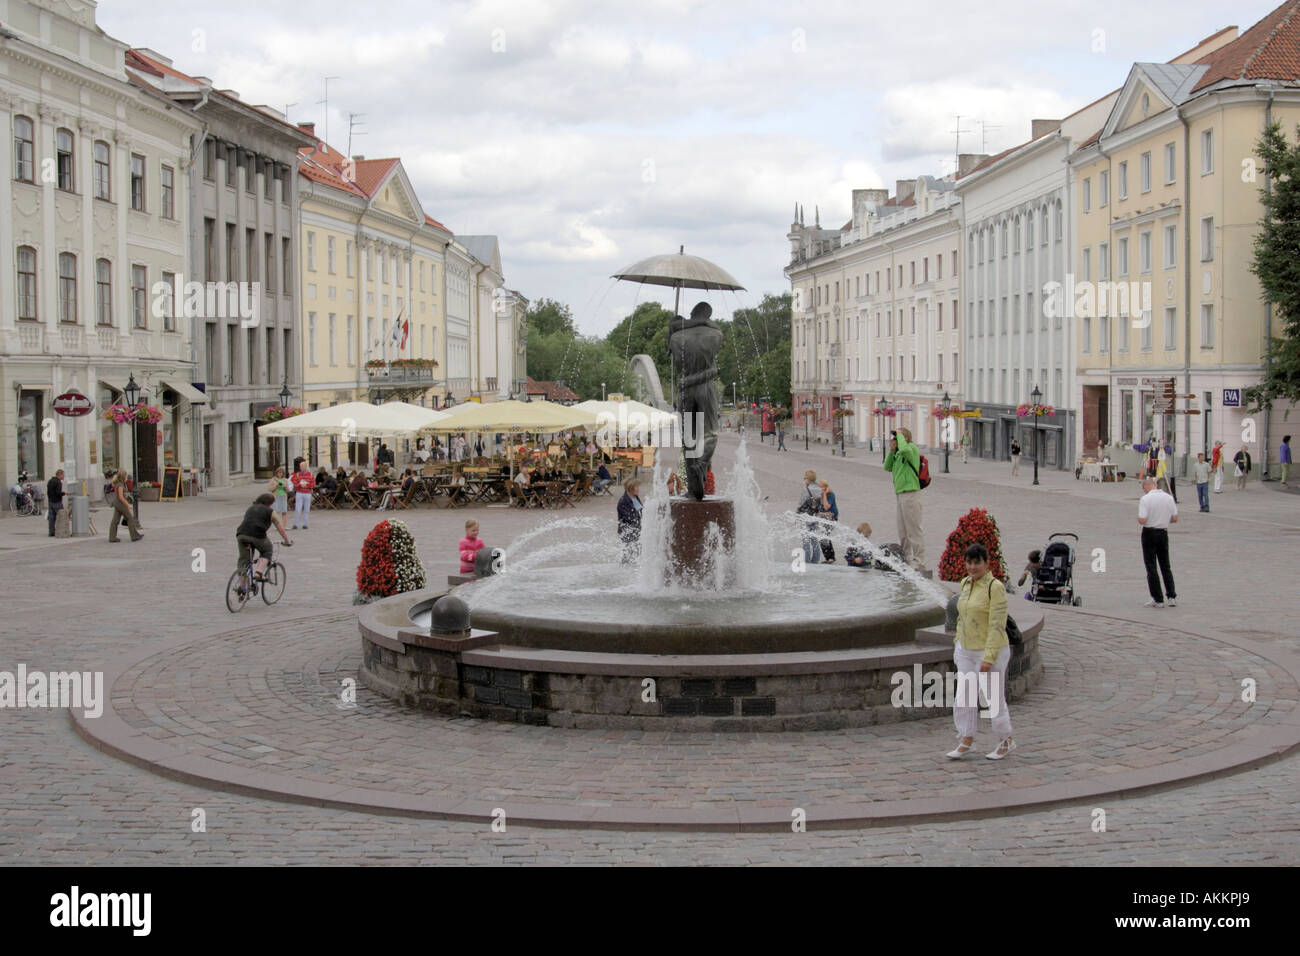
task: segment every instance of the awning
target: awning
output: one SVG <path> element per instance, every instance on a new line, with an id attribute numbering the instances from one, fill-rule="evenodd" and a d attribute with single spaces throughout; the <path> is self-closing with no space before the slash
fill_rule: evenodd
<path id="1" fill-rule="evenodd" d="M 208 396 L 188 383 L 176 380 L 162 380 L 163 385 L 178 394 L 192 405 L 209 404 Z"/>

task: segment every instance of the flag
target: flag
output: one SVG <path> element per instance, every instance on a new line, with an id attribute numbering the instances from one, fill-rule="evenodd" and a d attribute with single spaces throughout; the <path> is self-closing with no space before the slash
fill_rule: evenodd
<path id="1" fill-rule="evenodd" d="M 392 341 L 396 344 L 399 340 L 401 332 L 401 317 L 399 312 L 399 316 L 395 320 L 392 332 Z"/>
<path id="2" fill-rule="evenodd" d="M 399 346 L 399 351 L 404 350 L 405 349 L 409 331 L 409 320 L 402 321 L 402 331 L 401 342 Z"/>

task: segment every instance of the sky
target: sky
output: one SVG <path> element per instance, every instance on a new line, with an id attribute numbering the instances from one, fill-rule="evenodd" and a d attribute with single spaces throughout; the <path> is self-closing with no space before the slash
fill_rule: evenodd
<path id="1" fill-rule="evenodd" d="M 1249 27 L 1278 5 L 1273 1 L 1214 5 L 1176 0 L 960 3 L 923 0 L 880 6 L 849 0 L 801 3 L 788 0 L 638 0 L 634 3 L 575 0 L 486 0 L 478 2 L 315 0 L 311 4 L 270 0 L 99 0 L 98 24 L 114 38 L 170 56 L 177 68 L 238 92 L 246 102 L 288 109 L 290 122 L 315 121 L 318 136 L 347 151 L 350 114 L 357 114 L 350 153 L 401 158 L 425 211 L 457 233 L 498 235 L 507 285 L 532 300 L 547 297 L 569 304 L 580 332 L 602 335 L 645 299 L 672 305 L 670 290 L 613 281 L 610 275 L 643 258 L 684 248 L 728 270 L 747 291 L 711 294 L 717 317 L 787 290 L 788 232 L 796 201 L 833 228 L 848 220 L 852 188 L 892 188 L 896 180 L 953 171 L 959 115 L 962 152 L 997 152 L 1027 140 L 1033 118 L 1061 118 L 1122 85 L 1134 61 L 1167 61 L 1225 26 Z"/>

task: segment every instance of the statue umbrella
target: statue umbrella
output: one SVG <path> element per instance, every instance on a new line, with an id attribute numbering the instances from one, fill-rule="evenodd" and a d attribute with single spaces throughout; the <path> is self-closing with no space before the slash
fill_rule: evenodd
<path id="1" fill-rule="evenodd" d="M 671 287 L 675 289 L 673 315 L 680 313 L 680 293 L 682 288 L 706 290 L 746 291 L 726 270 L 703 258 L 684 254 L 684 247 L 679 247 L 678 254 L 661 254 L 641 260 L 619 271 L 612 277 L 619 280 Z M 677 391 L 674 386 L 674 400 Z"/>

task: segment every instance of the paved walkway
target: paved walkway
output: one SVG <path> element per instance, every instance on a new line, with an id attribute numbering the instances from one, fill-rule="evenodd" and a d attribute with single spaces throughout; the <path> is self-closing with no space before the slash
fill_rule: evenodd
<path id="1" fill-rule="evenodd" d="M 1300 861 L 1293 836 L 1300 827 L 1296 756 L 1215 780 L 1139 797 L 1103 799 L 1108 831 L 1092 831 L 1094 805 L 1076 804 L 1011 816 L 853 830 L 742 834 L 616 832 L 579 827 L 542 829 L 512 825 L 501 835 L 483 823 L 394 818 L 241 796 L 170 780 L 100 753 L 77 736 L 64 713 L 5 710 L 0 745 L 0 861 L 35 863 L 608 862 L 666 863 L 863 862 L 1251 863 Z M 1191 706 L 1176 693 L 1186 680 L 1204 711 L 1200 730 L 1224 716 L 1219 679 L 1262 676 L 1260 698 L 1280 715 L 1289 699 L 1259 655 L 1189 636 L 1239 636 L 1280 651 L 1300 651 L 1292 610 L 1300 500 L 1260 487 L 1214 496 L 1212 515 L 1188 514 L 1170 537 L 1181 600 L 1178 609 L 1147 610 L 1137 540 L 1136 485 L 1085 485 L 1066 473 L 1043 473 L 1038 489 L 996 465 L 955 463 L 926 493 L 926 535 L 931 565 L 958 516 L 974 505 L 995 513 L 1012 567 L 1053 530 L 1075 530 L 1084 536 L 1078 573 L 1086 610 L 1126 619 L 1113 639 L 1089 634 L 1048 638 L 1048 675 L 1085 674 L 1096 656 L 1117 683 L 1112 696 L 1137 717 L 1142 686 L 1152 680 L 1116 654 L 1169 647 L 1184 664 L 1156 678 L 1180 680 L 1169 699 L 1150 698 L 1154 709 Z M 216 492 L 204 501 L 144 505 L 145 542 L 110 546 L 104 540 L 49 540 L 38 518 L 0 520 L 0 571 L 10 581 L 2 669 L 91 669 L 235 626 L 297 644 L 314 630 L 309 618 L 346 617 L 360 542 L 377 516 L 360 512 L 319 514 L 286 557 L 291 576 L 285 600 L 274 609 L 256 605 L 232 619 L 222 604 L 222 588 L 233 562 L 232 529 L 256 488 Z M 767 507 L 782 511 L 795 503 L 801 471 L 813 466 L 836 487 L 844 522 L 872 521 L 878 540 L 894 540 L 893 501 L 875 457 L 831 458 L 825 449 L 782 453 L 750 446 Z M 555 515 L 478 507 L 471 512 L 419 511 L 406 515 L 433 577 L 455 572 L 455 546 L 468 513 L 479 520 L 489 544 L 505 543 Z M 935 772 L 1022 781 L 1056 764 L 1052 740 L 1034 728 L 1052 720 L 1033 699 L 1013 715 L 1031 744 L 1000 765 L 985 760 Z M 513 739 L 520 727 L 479 731 L 459 721 L 464 761 L 457 773 L 470 774 L 483 741 Z M 358 645 L 354 637 L 327 657 L 302 657 L 295 672 L 333 675 L 348 667 Z M 922 735 L 897 742 L 929 757 L 948 739 L 943 719 L 910 726 Z M 606 497 L 563 513 L 607 516 L 613 531 L 613 501 Z M 222 673 L 204 663 L 189 670 L 190 686 L 216 686 Z M 363 694 L 355 715 L 327 714 L 321 721 L 354 721 L 376 704 Z M 1087 570 L 1093 547 L 1105 549 L 1105 572 Z M 271 694 L 257 700 L 270 711 L 296 699 Z M 1163 732 L 1146 716 L 1123 733 Z M 767 777 L 753 773 L 738 785 L 759 794 Z M 192 810 L 205 810 L 207 832 L 192 832 Z M 682 767 L 693 768 L 693 746 L 676 748 Z M 178 711 L 194 707 L 198 695 L 175 694 Z M 735 441 L 723 438 L 718 462 L 725 468 Z M 195 571 L 195 548 L 203 548 L 208 570 Z"/>

